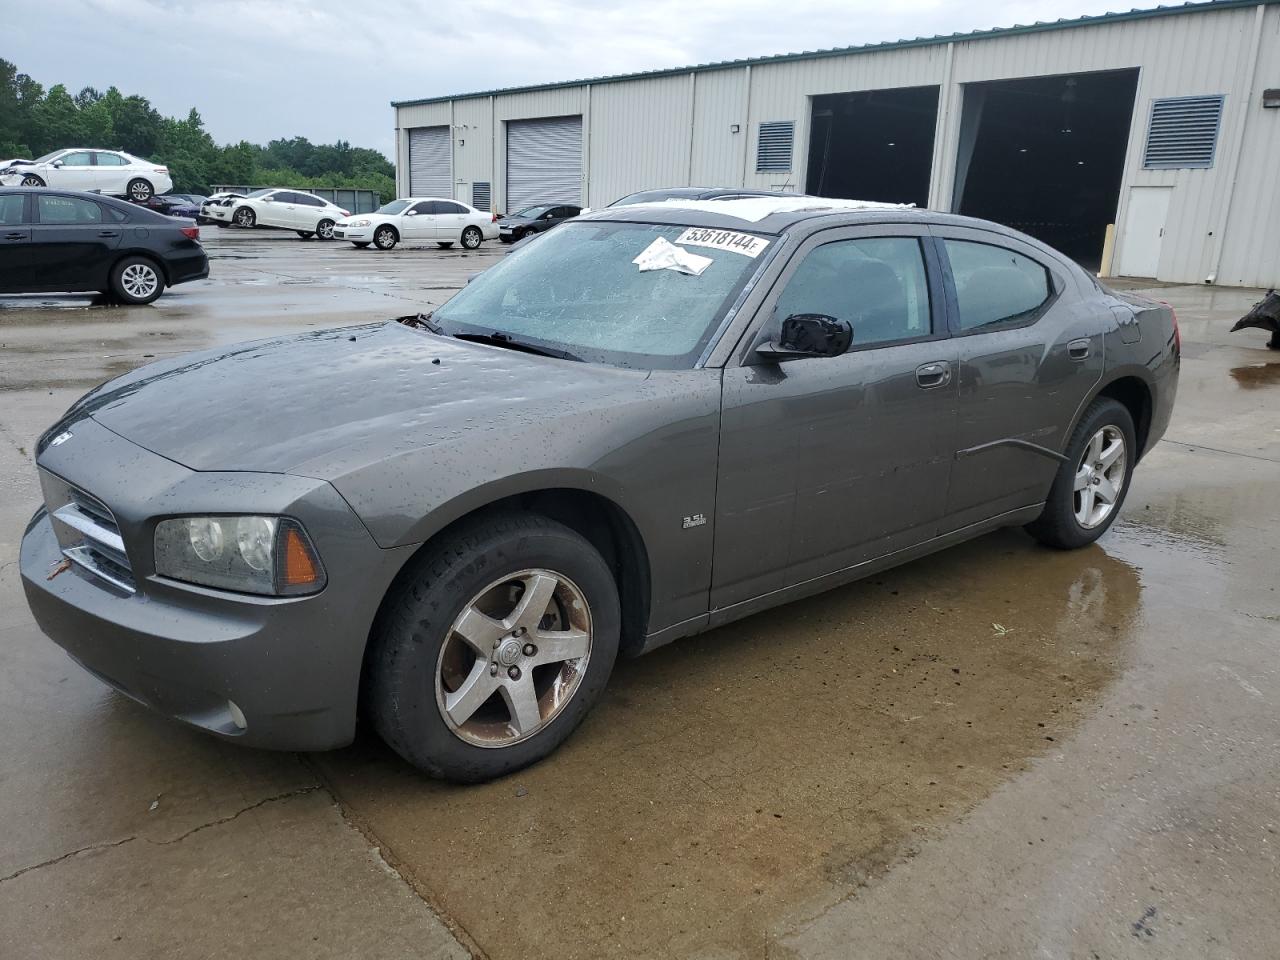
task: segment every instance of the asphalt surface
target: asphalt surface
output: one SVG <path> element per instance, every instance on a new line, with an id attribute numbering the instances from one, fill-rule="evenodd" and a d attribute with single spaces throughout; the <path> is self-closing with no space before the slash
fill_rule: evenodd
<path id="1" fill-rule="evenodd" d="M 361 322 L 430 308 L 503 253 L 495 242 L 472 254 L 426 247 L 380 252 L 206 228 L 213 275 L 141 309 L 101 306 L 88 297 L 0 297 L 0 731 L 0 957 L 209 957 L 214 956 L 589 958 L 1271 957 L 1280 927 L 1280 667 L 1280 608 L 1274 548 L 1280 529 L 1280 358 L 1257 332 L 1225 334 L 1259 293 L 1185 286 L 1156 290 L 1179 310 L 1186 358 L 1171 431 L 1140 468 L 1119 523 L 1093 548 L 1067 554 L 1039 548 L 1018 531 L 1004 531 L 877 577 L 621 663 L 601 704 L 561 752 L 539 766 L 493 784 L 462 789 L 422 778 L 369 736 L 334 754 L 307 757 L 242 750 L 149 714 L 86 675 L 38 633 L 25 607 L 15 567 L 19 536 L 39 497 L 31 455 L 36 436 L 82 391 L 153 357 L 289 330 Z"/>

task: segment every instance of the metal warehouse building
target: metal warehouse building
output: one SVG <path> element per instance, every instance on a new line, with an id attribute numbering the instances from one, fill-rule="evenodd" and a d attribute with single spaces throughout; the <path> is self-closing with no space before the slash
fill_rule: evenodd
<path id="1" fill-rule="evenodd" d="M 996 220 L 1024 230 L 1113 275 L 1253 286 L 1280 286 L 1280 0 L 1219 0 L 965 34 L 711 64 L 631 75 L 395 102 L 399 194 L 455 197 L 478 207 L 510 212 L 538 201 L 600 206 L 639 189 L 683 185 L 738 186 L 917 204 Z M 1104 243 L 1114 223 L 1114 247 Z"/>

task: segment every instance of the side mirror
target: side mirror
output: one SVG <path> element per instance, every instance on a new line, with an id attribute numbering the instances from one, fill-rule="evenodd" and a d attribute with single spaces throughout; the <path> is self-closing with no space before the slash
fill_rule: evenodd
<path id="1" fill-rule="evenodd" d="M 417 214 L 416 209 L 411 209 L 405 212 L 405 216 L 416 216 Z"/>
<path id="2" fill-rule="evenodd" d="M 776 361 L 806 357 L 827 357 L 841 355 L 849 349 L 853 339 L 852 325 L 847 321 L 821 314 L 797 314 L 787 317 L 783 322 L 778 340 L 761 345 L 756 351 L 763 358 Z"/>
<path id="3" fill-rule="evenodd" d="M 51 166 L 55 168 L 60 168 L 64 165 L 64 161 L 60 159 L 52 161 Z"/>

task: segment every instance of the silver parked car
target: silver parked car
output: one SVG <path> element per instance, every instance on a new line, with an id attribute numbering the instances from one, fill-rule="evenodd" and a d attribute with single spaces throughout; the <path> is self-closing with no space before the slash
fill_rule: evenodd
<path id="1" fill-rule="evenodd" d="M 986 222 L 922 211 L 793 198 L 619 207 L 573 220 L 489 269 L 432 315 L 284 337 L 157 362 L 103 385 L 76 402 L 37 444 L 44 504 L 28 525 L 20 551 L 24 590 L 40 627 L 94 674 L 142 703 L 215 734 L 256 746 L 318 750 L 350 742 L 359 711 L 406 760 L 433 774 L 466 782 L 493 778 L 544 757 L 567 737 L 600 695 L 616 660 L 866 575 L 1004 526 L 1023 525 L 1040 541 L 1062 549 L 1090 544 L 1116 519 L 1136 465 L 1169 424 L 1181 358 L 1176 321 L 1168 306 L 1108 291 L 1072 262 L 1030 238 Z"/>

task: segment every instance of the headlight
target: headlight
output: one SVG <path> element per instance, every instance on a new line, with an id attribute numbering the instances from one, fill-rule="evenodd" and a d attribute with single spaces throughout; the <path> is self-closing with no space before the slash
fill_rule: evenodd
<path id="1" fill-rule="evenodd" d="M 304 529 L 297 521 L 285 517 L 245 515 L 185 517 L 161 521 L 157 526 L 154 539 L 156 573 L 162 576 L 195 584 L 253 594 L 280 596 L 314 593 L 324 587 L 326 578 L 322 565 Z"/>
<path id="2" fill-rule="evenodd" d="M 371 221 L 367 219 L 361 219 L 357 220 L 351 221 L 345 225 L 347 226 L 352 227 L 365 227 L 371 225 Z"/>

